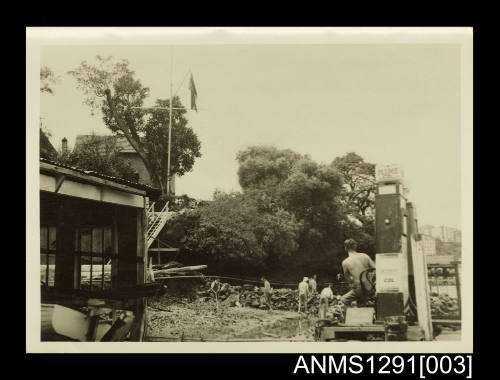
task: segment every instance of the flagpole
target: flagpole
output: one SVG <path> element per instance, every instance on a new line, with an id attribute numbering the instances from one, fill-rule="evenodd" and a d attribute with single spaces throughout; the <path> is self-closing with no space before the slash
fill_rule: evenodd
<path id="1" fill-rule="evenodd" d="M 169 115 L 168 138 L 168 161 L 167 166 L 168 164 L 167 173 L 167 193 L 170 197 L 170 193 L 171 187 L 170 188 L 171 179 L 170 173 L 171 155 L 171 136 L 172 118 L 173 106 L 172 102 L 173 98 L 172 93 L 172 87 L 173 65 L 173 46 L 171 49 L 171 59 L 170 82 L 170 90 Z"/>

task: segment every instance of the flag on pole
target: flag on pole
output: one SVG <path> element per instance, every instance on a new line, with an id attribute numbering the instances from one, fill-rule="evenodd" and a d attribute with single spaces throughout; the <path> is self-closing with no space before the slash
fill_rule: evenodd
<path id="1" fill-rule="evenodd" d="M 197 98 L 197 93 L 193 77 L 192 72 L 190 76 L 189 89 L 191 93 L 191 109 L 194 109 L 196 112 L 197 110 L 196 100 Z"/>

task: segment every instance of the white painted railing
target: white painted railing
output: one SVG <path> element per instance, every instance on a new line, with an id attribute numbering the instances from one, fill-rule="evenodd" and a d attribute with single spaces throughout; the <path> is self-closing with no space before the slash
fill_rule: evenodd
<path id="1" fill-rule="evenodd" d="M 148 249 L 163 228 L 169 215 L 168 208 L 168 201 L 160 212 L 155 212 L 153 203 L 153 208 L 149 207 L 148 210 L 148 218 L 147 241 L 147 247 Z"/>

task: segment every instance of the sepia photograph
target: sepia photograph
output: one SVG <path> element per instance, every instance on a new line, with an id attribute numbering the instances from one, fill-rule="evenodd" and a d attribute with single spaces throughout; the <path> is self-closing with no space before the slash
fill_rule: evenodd
<path id="1" fill-rule="evenodd" d="M 357 347 L 366 352 L 393 350 L 466 352 L 472 348 L 472 28 L 52 28 L 27 28 L 27 350 L 34 352 L 185 352 L 222 351 L 296 352 L 300 347 L 337 352 Z"/>

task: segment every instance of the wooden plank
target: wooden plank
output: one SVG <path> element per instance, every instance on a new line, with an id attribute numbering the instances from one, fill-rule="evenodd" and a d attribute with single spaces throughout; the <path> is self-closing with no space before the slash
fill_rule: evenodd
<path id="1" fill-rule="evenodd" d="M 149 252 L 177 252 L 181 250 L 178 248 L 149 248 Z"/>
<path id="2" fill-rule="evenodd" d="M 421 243 L 416 241 L 413 234 L 411 237 L 411 247 L 414 271 L 414 277 L 416 298 L 417 314 L 419 326 L 421 327 L 424 332 L 425 340 L 430 341 L 433 339 L 433 329 L 430 304 L 430 293 L 427 270 L 427 265 Z"/>
<path id="3" fill-rule="evenodd" d="M 446 324 L 461 325 L 462 323 L 462 321 L 457 319 L 458 320 L 454 320 L 446 319 L 448 320 L 442 319 L 434 319 L 433 318 L 432 323 L 437 324 Z"/>
<path id="4" fill-rule="evenodd" d="M 66 175 L 67 177 L 74 178 L 87 182 L 116 189 L 130 193 L 145 196 L 147 191 L 142 190 L 129 186 L 118 183 L 113 181 L 93 176 L 92 174 L 86 174 L 77 172 L 73 170 L 42 162 L 40 162 L 40 170 L 49 171 L 47 172 L 55 173 L 56 177 L 62 175 Z"/>
<path id="5" fill-rule="evenodd" d="M 382 325 L 357 326 L 342 326 L 338 325 L 340 326 L 322 327 L 325 329 L 331 329 L 336 332 L 385 332 L 385 327 Z"/>
<path id="6" fill-rule="evenodd" d="M 207 268 L 207 265 L 200 265 L 196 266 L 190 266 L 178 268 L 174 268 L 158 270 L 154 271 L 155 275 L 158 274 L 165 274 L 182 272 L 195 271 L 201 270 Z"/>
<path id="7" fill-rule="evenodd" d="M 135 207 L 136 208 L 143 208 L 143 196 L 94 184 L 86 183 L 72 179 L 66 179 L 61 185 L 57 193 L 57 194 L 97 201 Z M 55 193 L 56 183 L 55 178 L 41 173 L 40 176 L 40 191 L 45 191 L 51 193 Z"/>

